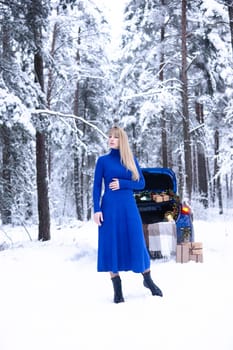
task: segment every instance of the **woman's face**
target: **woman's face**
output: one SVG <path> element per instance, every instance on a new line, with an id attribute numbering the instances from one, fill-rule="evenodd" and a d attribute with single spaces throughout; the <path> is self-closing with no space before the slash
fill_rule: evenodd
<path id="1" fill-rule="evenodd" d="M 119 138 L 116 133 L 112 132 L 111 133 L 110 131 L 109 136 L 108 142 L 109 148 L 115 149 L 119 149 Z"/>

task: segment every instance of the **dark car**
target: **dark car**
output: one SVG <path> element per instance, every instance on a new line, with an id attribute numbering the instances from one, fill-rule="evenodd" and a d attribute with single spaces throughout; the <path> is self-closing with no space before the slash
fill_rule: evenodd
<path id="1" fill-rule="evenodd" d="M 148 225 L 162 222 L 171 221 L 175 222 L 177 243 L 186 242 L 194 242 L 193 218 L 190 206 L 183 202 L 182 201 L 177 193 L 177 183 L 176 176 L 173 170 L 168 168 L 143 168 L 142 170 L 145 180 L 145 186 L 143 190 L 135 191 L 134 194 L 136 201 L 142 220 L 144 229 Z M 150 246 L 147 250 L 151 251 Z M 148 239 L 146 239 L 147 243 L 148 246 Z"/>

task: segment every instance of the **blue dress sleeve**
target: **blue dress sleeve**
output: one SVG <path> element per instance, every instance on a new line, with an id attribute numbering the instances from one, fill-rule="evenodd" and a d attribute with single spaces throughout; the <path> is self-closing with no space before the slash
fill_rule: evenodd
<path id="1" fill-rule="evenodd" d="M 119 181 L 120 189 L 126 189 L 139 190 L 144 188 L 145 186 L 145 180 L 140 167 L 139 166 L 137 159 L 135 157 L 135 162 L 137 169 L 139 173 L 139 180 L 134 180 L 118 179 Z"/>
<path id="2" fill-rule="evenodd" d="M 95 171 L 94 175 L 93 194 L 93 198 L 94 212 L 96 212 L 101 211 L 100 206 L 100 202 L 102 189 L 103 171 L 103 165 L 101 161 L 101 158 L 99 158 L 96 163 Z"/>

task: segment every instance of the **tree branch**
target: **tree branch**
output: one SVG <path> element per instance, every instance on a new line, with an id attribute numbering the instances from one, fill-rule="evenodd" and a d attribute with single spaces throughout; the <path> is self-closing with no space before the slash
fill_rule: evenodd
<path id="1" fill-rule="evenodd" d="M 71 114 L 67 114 L 55 111 L 53 111 L 46 109 L 34 109 L 32 112 L 32 114 L 44 114 L 57 116 L 65 118 L 71 118 L 79 120 L 84 123 L 88 125 L 94 129 L 98 132 L 103 136 L 106 138 L 108 138 L 109 137 L 98 128 L 98 127 L 84 119 L 84 118 L 76 116 L 77 115 Z"/>

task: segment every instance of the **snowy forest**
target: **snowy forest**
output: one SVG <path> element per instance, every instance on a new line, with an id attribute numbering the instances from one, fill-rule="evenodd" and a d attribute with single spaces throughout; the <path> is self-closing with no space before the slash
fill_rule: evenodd
<path id="1" fill-rule="evenodd" d="M 108 129 L 116 123 L 127 131 L 132 148 L 142 167 L 168 167 L 173 169 L 177 176 L 179 194 L 191 202 L 199 202 L 203 209 L 216 206 L 220 215 L 224 210 L 224 203 L 232 204 L 233 197 L 233 0 L 126 0 L 119 29 L 119 44 L 112 40 L 111 23 L 102 5 L 95 0 L 0 0 L 0 213 L 2 225 L 15 225 L 38 224 L 38 240 L 50 240 L 50 220 L 60 223 L 70 217 L 79 220 L 90 220 L 92 216 L 92 185 L 96 158 L 107 151 Z"/>

